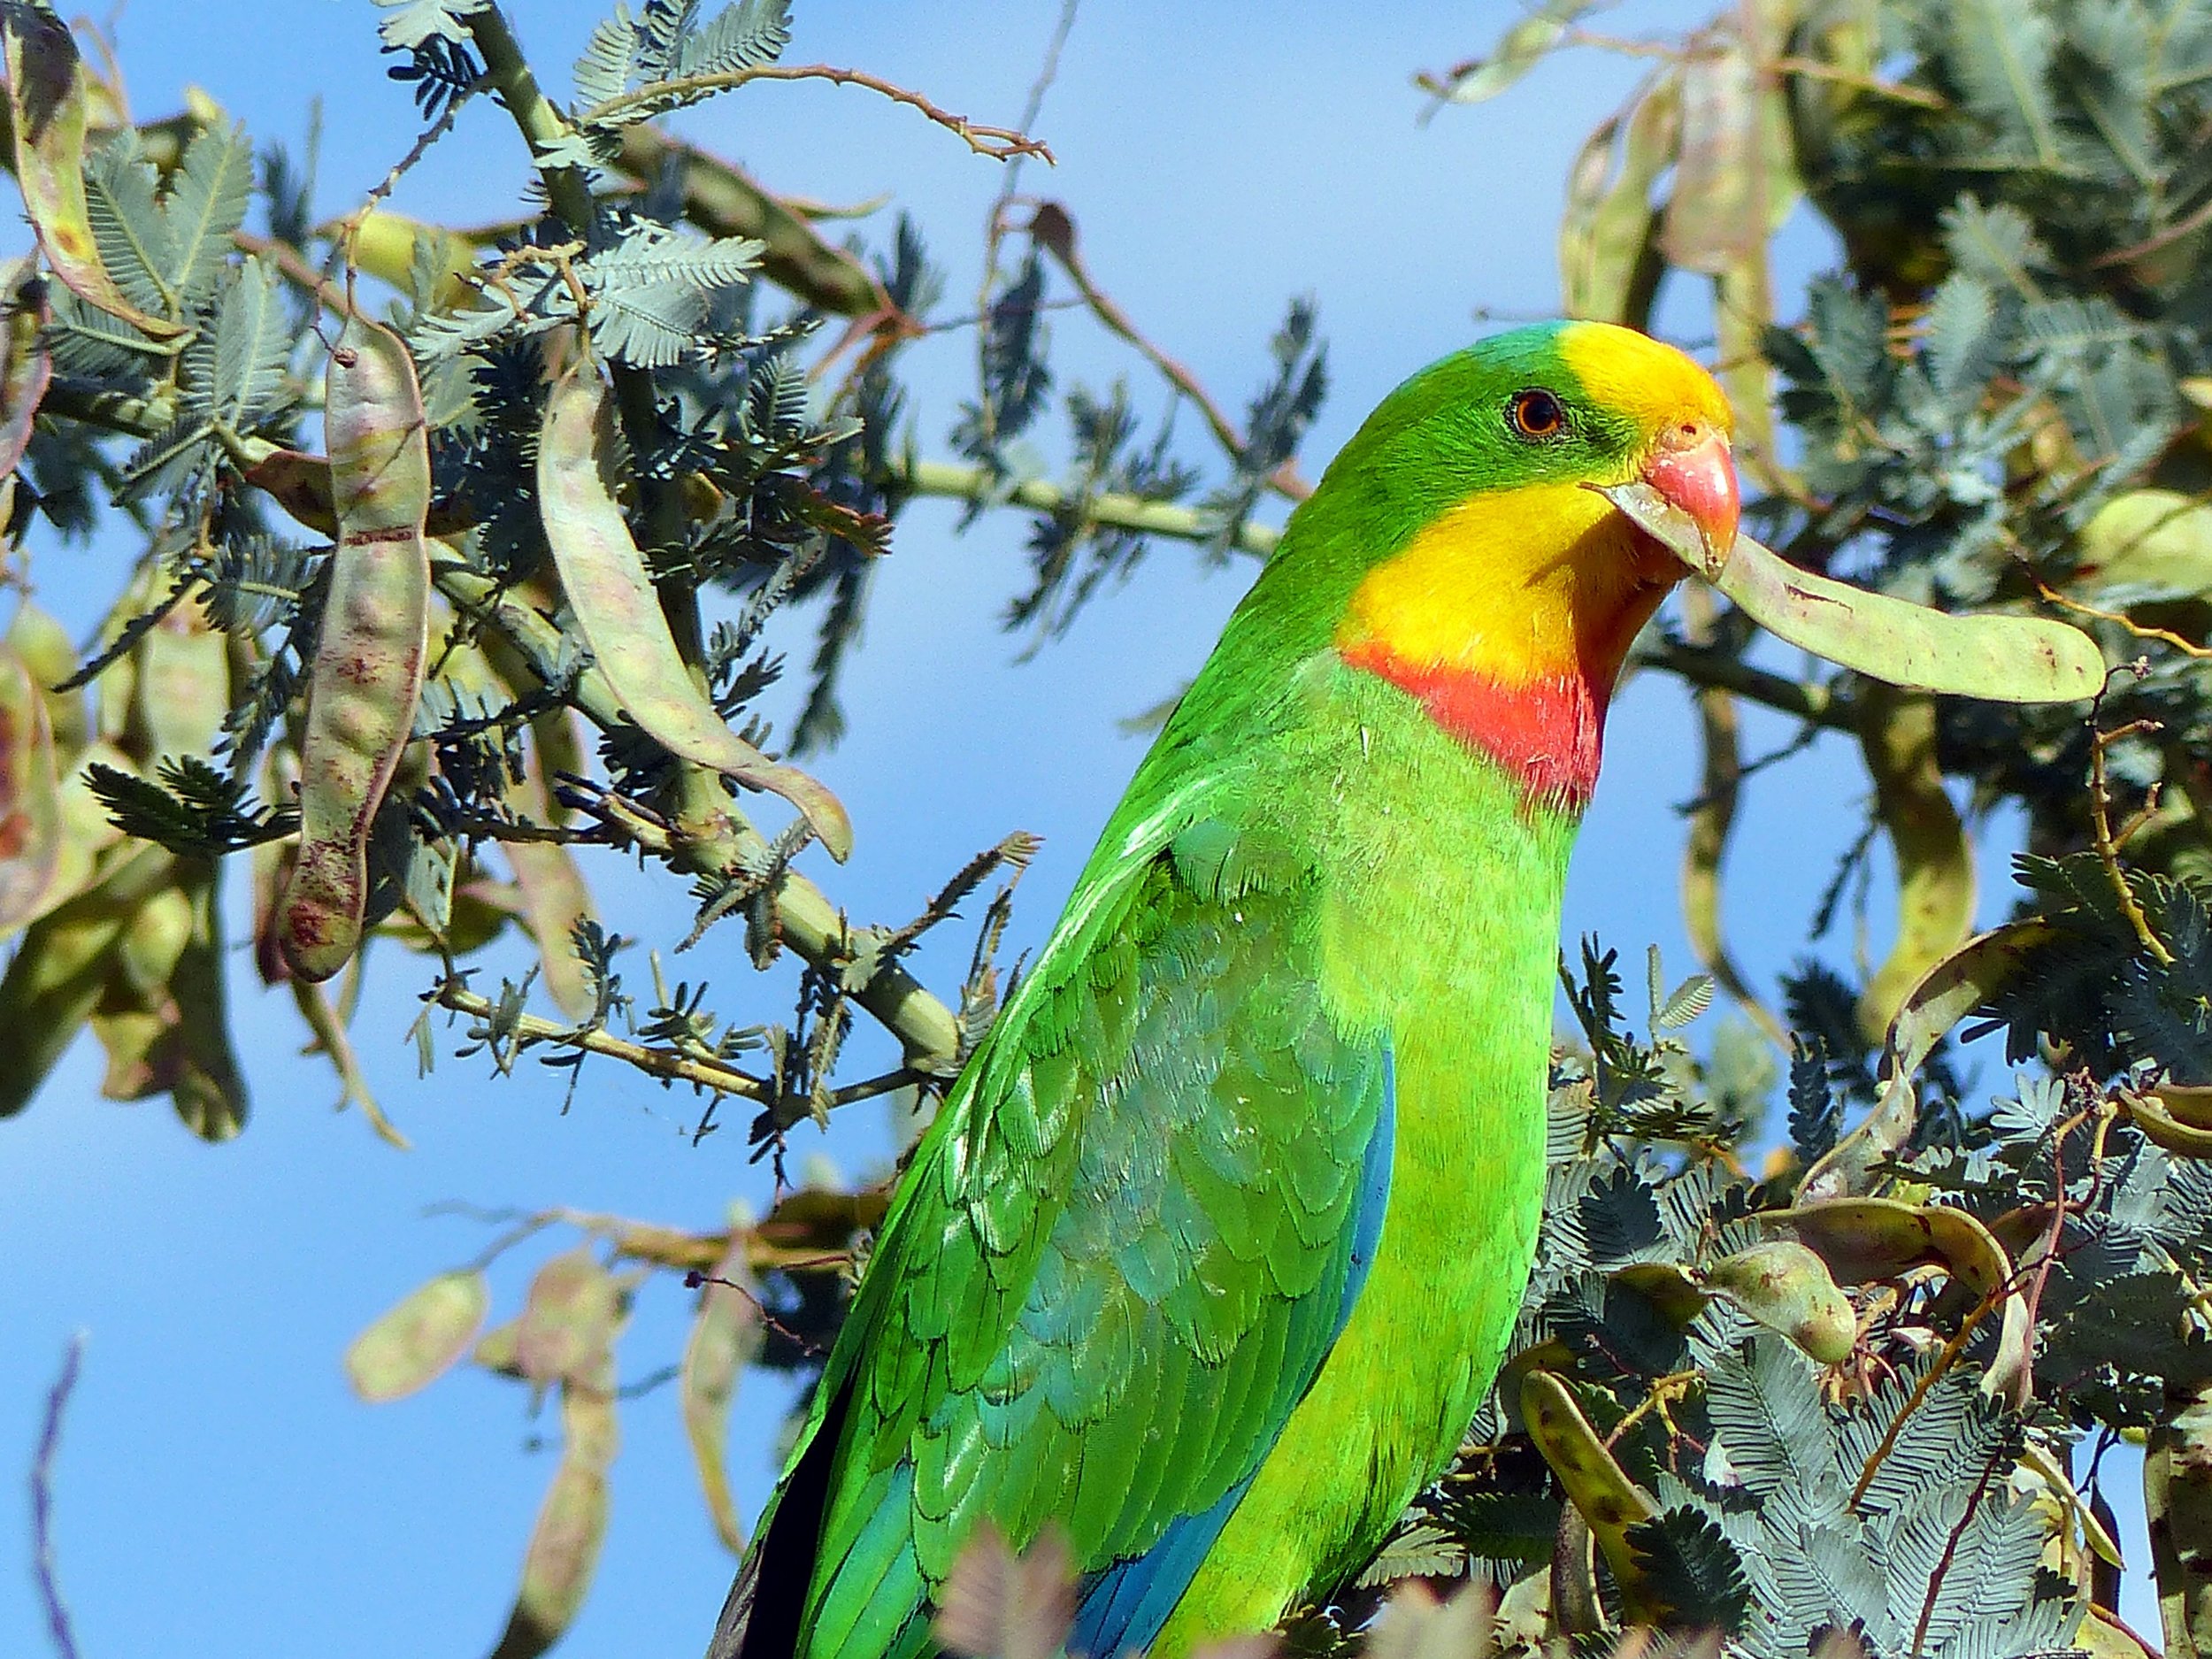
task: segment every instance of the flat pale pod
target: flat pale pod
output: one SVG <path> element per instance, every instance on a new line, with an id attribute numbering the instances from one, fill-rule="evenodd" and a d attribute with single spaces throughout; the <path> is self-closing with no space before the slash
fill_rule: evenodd
<path id="1" fill-rule="evenodd" d="M 2019 704 L 2089 700 L 2103 686 L 2107 667 L 2095 641 L 2081 630 L 2052 619 L 2018 616 L 1950 614 L 1840 582 L 1797 568 L 1748 536 L 1739 535 L 1731 552 L 1716 565 L 1691 517 L 1646 483 L 1633 482 L 1598 491 L 1772 634 L 1840 666 L 1901 688 Z"/>

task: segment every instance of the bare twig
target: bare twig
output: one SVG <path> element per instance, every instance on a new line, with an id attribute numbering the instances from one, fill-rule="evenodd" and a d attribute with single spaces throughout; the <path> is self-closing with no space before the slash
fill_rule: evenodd
<path id="1" fill-rule="evenodd" d="M 2137 719 L 2107 732 L 2101 724 L 2104 692 L 2100 690 L 2093 717 L 2091 766 L 2091 804 L 2093 835 L 2096 851 L 2112 885 L 2118 906 L 2147 952 L 2163 965 L 2172 965 L 2176 957 L 2151 929 L 2147 918 L 2119 862 L 2120 843 L 2111 827 L 2107 749 L 2114 743 L 2130 736 L 2162 731 L 2162 723 L 2147 718 Z M 2147 666 L 2140 663 L 2114 670 L 2114 673 L 2143 672 Z"/>
<path id="2" fill-rule="evenodd" d="M 35 1577 L 47 1619 L 49 1633 L 60 1659 L 77 1659 L 78 1650 L 58 1579 L 52 1534 L 54 1469 L 65 1409 L 80 1376 L 86 1334 L 81 1331 L 72 1336 L 65 1354 L 61 1371 L 49 1394 L 42 1429 L 30 1476 Z"/>
<path id="3" fill-rule="evenodd" d="M 1182 395 L 1195 406 L 1219 443 L 1234 457 L 1242 457 L 1248 447 L 1245 434 L 1187 366 L 1149 340 L 1113 298 L 1099 287 L 1080 255 L 1073 219 L 1059 203 L 1039 202 L 1027 229 L 1033 239 L 1051 254 L 1077 288 L 1086 305 L 1104 327 L 1137 350 Z M 1302 501 L 1312 494 L 1312 485 L 1299 474 L 1294 463 L 1285 463 L 1268 481 L 1287 498 Z"/>
<path id="4" fill-rule="evenodd" d="M 769 64 L 713 73 L 679 77 L 648 83 L 579 111 L 574 123 L 581 127 L 605 124 L 641 110 L 653 111 L 667 101 L 734 88 L 755 81 L 826 81 L 837 85 L 856 85 L 921 112 L 926 118 L 961 137 L 978 154 L 1001 160 L 1033 154 L 1050 162 L 1053 156 L 1046 145 L 1018 131 L 974 122 L 944 110 L 919 94 L 864 72 L 821 64 L 800 65 Z"/>
<path id="5" fill-rule="evenodd" d="M 2212 649 L 2198 644 L 2170 630 L 2140 624 L 2124 613 L 2103 610 L 2057 593 L 2031 570 L 2030 576 L 2043 601 L 2067 611 L 2119 626 L 2136 638 L 2167 644 L 2197 659 L 2212 658 Z"/>

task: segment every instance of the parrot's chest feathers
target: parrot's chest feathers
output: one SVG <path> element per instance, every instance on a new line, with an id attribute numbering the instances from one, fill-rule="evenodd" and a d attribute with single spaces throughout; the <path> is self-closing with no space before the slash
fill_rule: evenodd
<path id="1" fill-rule="evenodd" d="M 1578 813 L 1588 802 L 1599 772 L 1605 709 L 1628 647 L 1678 572 L 1594 493 L 1571 485 L 1541 485 L 1478 495 L 1440 517 L 1366 575 L 1354 593 L 1335 641 L 1342 660 L 1408 692 L 1437 726 L 1463 746 L 1495 762 L 1532 801 Z"/>

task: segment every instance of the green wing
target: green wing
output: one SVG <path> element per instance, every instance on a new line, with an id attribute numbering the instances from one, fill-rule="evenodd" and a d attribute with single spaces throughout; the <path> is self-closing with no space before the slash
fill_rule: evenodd
<path id="1" fill-rule="evenodd" d="M 816 1417 L 733 1602 L 752 1617 L 749 1659 L 798 1652 L 820 1659 L 914 1654 L 927 1646 L 927 1607 L 963 1542 L 987 1518 L 1018 1545 L 1050 1519 L 1065 1528 L 1091 1586 L 1090 1623 L 1139 1641 L 1157 1626 L 1326 1355 L 1372 1247 L 1387 1170 L 1388 1059 L 1381 1035 L 1337 1030 L 1319 982 L 1319 879 L 1280 833 L 1188 818 L 1094 864 L 1037 965 L 963 1076 L 900 1189 L 855 1308 L 826 1371 Z"/>

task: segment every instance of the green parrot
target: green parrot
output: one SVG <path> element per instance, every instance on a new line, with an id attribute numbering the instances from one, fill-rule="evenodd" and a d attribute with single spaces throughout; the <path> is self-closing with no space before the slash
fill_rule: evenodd
<path id="1" fill-rule="evenodd" d="M 1071 1648 L 1102 1658 L 1136 1648 L 1176 1659 L 1208 1639 L 1264 1630 L 1362 1565 L 1417 1492 L 1444 1469 L 1497 1371 L 1531 1265 L 1544 1180 L 1545 1099 L 1562 891 L 1577 824 L 1597 779 L 1604 710 L 1631 641 L 1686 566 L 1597 491 L 1640 481 L 1686 512 L 1719 557 L 1734 543 L 1739 505 L 1728 403 L 1709 373 L 1676 349 L 1610 325 L 1568 322 L 1503 333 L 1422 371 L 1389 396 L 1326 470 L 1138 771 L 1035 964 L 963 1071 L 903 1176 L 789 1463 L 720 1619 L 710 1659 L 906 1659 L 932 1651 L 934 1603 L 964 1544 L 987 1524 L 1018 1547 L 1057 1525 L 1081 1576 Z"/>

